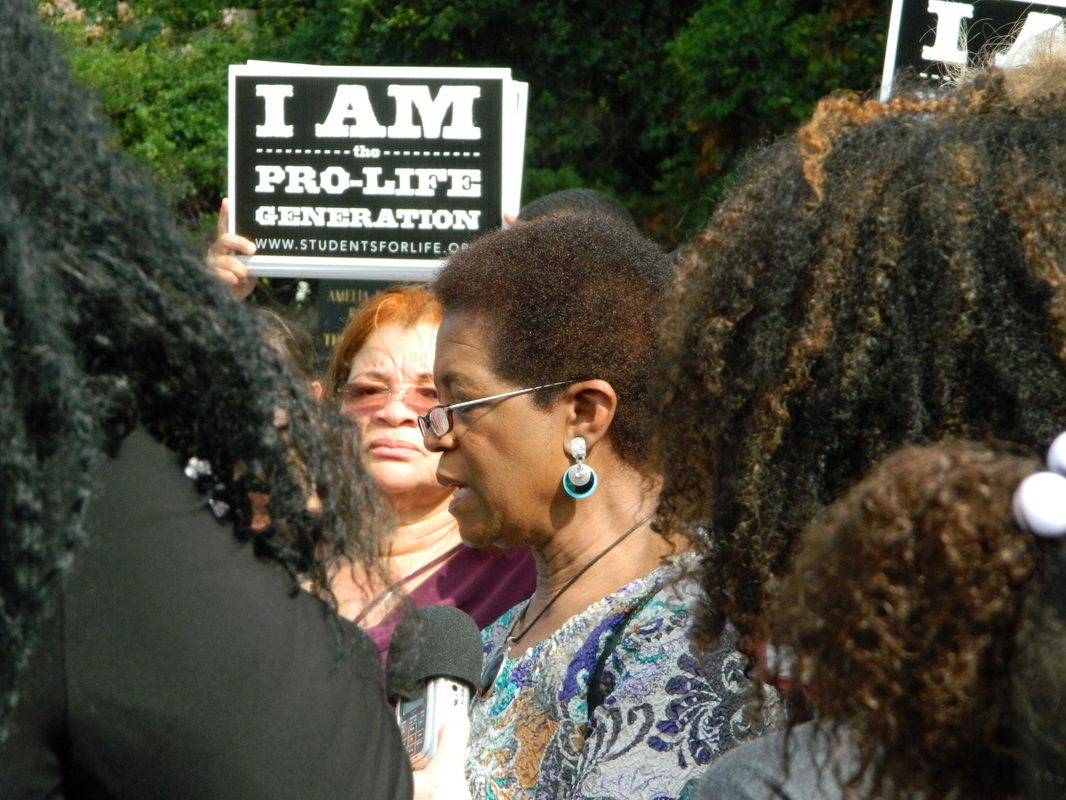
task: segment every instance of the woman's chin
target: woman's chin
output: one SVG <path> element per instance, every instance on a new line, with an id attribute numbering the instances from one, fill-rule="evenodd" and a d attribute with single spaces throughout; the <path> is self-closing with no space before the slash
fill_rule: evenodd
<path id="1" fill-rule="evenodd" d="M 433 474 L 426 475 L 425 470 L 416 469 L 405 463 L 387 462 L 373 462 L 368 465 L 368 471 L 379 487 L 387 494 L 404 496 L 418 494 L 443 498 L 448 492 L 439 484 Z"/>
<path id="2" fill-rule="evenodd" d="M 472 504 L 454 504 L 454 499 L 448 510 L 455 518 L 458 525 L 460 537 L 467 546 L 475 548 L 498 546 L 500 538 L 498 526 L 490 519 L 486 519 Z"/>
<path id="3" fill-rule="evenodd" d="M 471 525 L 465 527 L 460 520 L 459 527 L 459 534 L 462 541 L 468 547 L 475 549 L 494 546 L 496 545 L 495 536 L 488 533 L 483 526 Z"/>

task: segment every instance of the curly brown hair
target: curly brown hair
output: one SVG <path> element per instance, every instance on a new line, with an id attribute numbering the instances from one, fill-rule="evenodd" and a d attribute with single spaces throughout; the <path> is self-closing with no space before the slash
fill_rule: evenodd
<path id="1" fill-rule="evenodd" d="M 663 305 L 673 274 L 666 256 L 633 226 L 605 216 L 583 213 L 543 217 L 486 235 L 452 257 L 432 286 L 446 313 L 468 311 L 483 317 L 492 333 L 491 354 L 496 374 L 521 386 L 535 386 L 562 380 L 595 377 L 609 381 L 618 396 L 618 407 L 609 432 L 618 454 L 636 468 L 647 464 L 653 427 L 648 376 L 657 359 L 658 332 Z M 535 401 L 546 404 L 563 390 L 537 392 Z"/>
<path id="2" fill-rule="evenodd" d="M 858 742 L 861 766 L 857 775 L 837 775 L 844 784 L 867 780 L 863 791 L 876 798 L 947 797 L 953 789 L 970 798 L 1005 798 L 1017 791 L 1016 761 L 1010 729 L 1012 657 L 1039 540 L 1013 523 L 1010 502 L 1016 485 L 1039 466 L 1033 461 L 974 444 L 904 449 L 883 462 L 806 530 L 794 564 L 768 614 L 771 639 L 793 651 L 803 685 L 824 721 L 845 723 Z"/>
<path id="3" fill-rule="evenodd" d="M 688 527 L 701 554 L 705 595 L 698 632 L 713 640 L 731 618 L 749 652 L 757 637 L 768 584 L 787 566 L 794 541 L 806 522 L 896 447 L 951 438 L 999 439 L 1038 448 L 1051 439 L 1066 418 L 1066 185 L 1066 65 L 1046 66 L 1042 91 L 1013 92 L 1007 74 L 990 70 L 949 94 L 900 96 L 884 105 L 843 94 L 823 100 L 800 134 L 750 156 L 730 197 L 723 202 L 704 233 L 678 256 L 681 275 L 665 329 L 665 386 L 660 410 L 665 481 L 658 522 L 665 527 Z"/>

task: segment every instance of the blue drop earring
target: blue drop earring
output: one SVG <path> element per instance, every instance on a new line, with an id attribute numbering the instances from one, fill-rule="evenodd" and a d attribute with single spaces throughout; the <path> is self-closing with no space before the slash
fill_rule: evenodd
<path id="1" fill-rule="evenodd" d="M 583 437 L 578 436 L 571 439 L 570 448 L 570 454 L 576 463 L 568 468 L 564 473 L 562 480 L 563 489 L 569 496 L 575 499 L 583 499 L 589 497 L 596 489 L 598 480 L 596 472 L 589 466 L 584 463 L 587 455 L 586 443 Z"/>

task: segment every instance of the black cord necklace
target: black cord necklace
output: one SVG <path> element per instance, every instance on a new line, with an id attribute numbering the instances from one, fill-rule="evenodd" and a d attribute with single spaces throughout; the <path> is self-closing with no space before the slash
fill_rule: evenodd
<path id="1" fill-rule="evenodd" d="M 520 632 L 515 633 L 515 629 L 519 624 L 524 622 L 526 612 L 528 608 L 528 603 L 518 618 L 512 626 L 506 640 L 505 656 L 509 653 L 513 645 L 527 633 L 547 612 L 565 591 L 569 589 L 575 582 L 603 557 L 651 519 L 653 515 L 649 514 L 635 523 L 595 556 L 576 573 L 550 598 L 546 604 Z"/>

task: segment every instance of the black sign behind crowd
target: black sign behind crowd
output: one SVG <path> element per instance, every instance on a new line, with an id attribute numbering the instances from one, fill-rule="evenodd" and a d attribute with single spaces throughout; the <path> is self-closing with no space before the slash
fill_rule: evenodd
<path id="1" fill-rule="evenodd" d="M 962 67 L 987 62 L 990 51 L 994 50 L 993 64 L 1017 63 L 1026 59 L 1026 52 L 1040 36 L 1048 34 L 1066 15 L 1066 0 L 1046 3 L 1033 3 L 1016 0 L 975 0 L 971 2 L 959 2 L 955 0 L 893 0 L 880 100 L 887 100 L 891 95 L 894 75 L 904 69 L 912 69 L 920 76 L 934 81 L 949 80 Z"/>
<path id="2" fill-rule="evenodd" d="M 248 261 L 254 275 L 375 279 L 425 279 L 451 254 L 485 231 L 500 226 L 503 212 L 518 213 L 525 125 L 526 85 L 512 80 L 507 68 L 322 67 L 262 62 L 230 67 L 229 183 L 231 230 L 255 240 L 258 253 Z"/>

